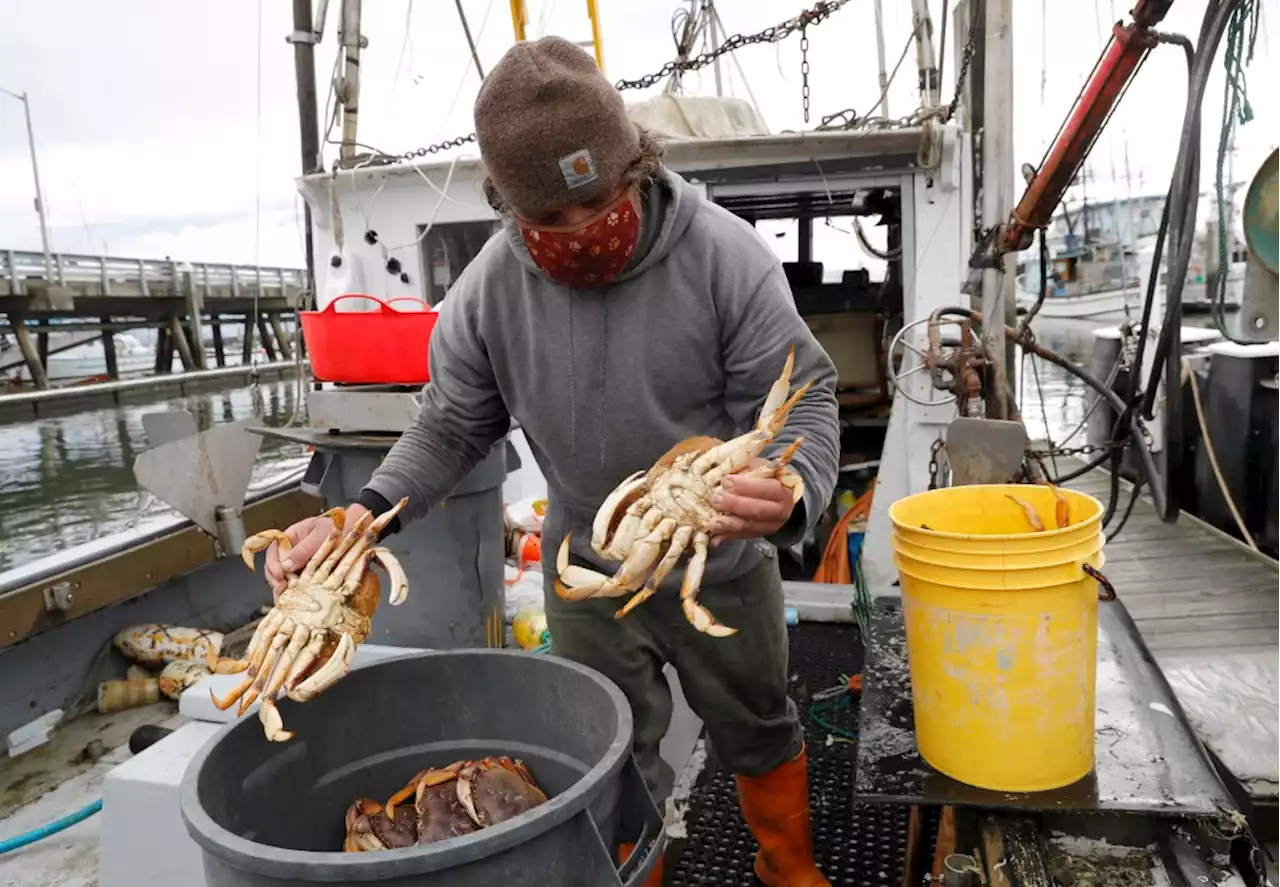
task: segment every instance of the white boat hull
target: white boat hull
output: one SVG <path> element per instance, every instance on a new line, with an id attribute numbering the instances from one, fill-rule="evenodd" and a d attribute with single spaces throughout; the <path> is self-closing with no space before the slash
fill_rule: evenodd
<path id="1" fill-rule="evenodd" d="M 1141 314 L 1142 295 L 1132 290 L 1111 290 L 1103 292 L 1081 295 L 1048 296 L 1036 317 L 1043 318 L 1101 320 L 1126 320 L 1126 303 L 1129 308 L 1129 313 L 1136 316 Z M 1036 301 L 1036 297 L 1024 292 L 1018 292 L 1018 307 L 1029 311 Z"/>

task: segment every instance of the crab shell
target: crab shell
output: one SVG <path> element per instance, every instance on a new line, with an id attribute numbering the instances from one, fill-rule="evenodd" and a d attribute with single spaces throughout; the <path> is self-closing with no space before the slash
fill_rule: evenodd
<path id="1" fill-rule="evenodd" d="M 458 777 L 457 798 L 472 820 L 481 827 L 489 827 L 513 818 L 546 802 L 548 798 L 533 781 L 531 776 L 522 763 L 503 757 L 482 759 L 463 768 Z"/>
<path id="2" fill-rule="evenodd" d="M 362 798 L 351 804 L 346 814 L 347 835 L 342 849 L 347 852 L 357 852 L 410 847 L 417 842 L 417 817 L 414 811 L 402 812 L 394 821 L 388 817 L 382 805 L 370 799 Z"/>

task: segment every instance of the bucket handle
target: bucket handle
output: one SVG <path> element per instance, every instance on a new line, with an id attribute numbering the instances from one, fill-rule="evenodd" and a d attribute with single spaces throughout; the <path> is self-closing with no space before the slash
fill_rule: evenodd
<path id="1" fill-rule="evenodd" d="M 645 783 L 633 755 L 627 758 L 619 775 L 621 803 L 617 839 L 635 842 L 634 851 L 621 864 L 617 864 L 618 848 L 609 846 L 589 808 L 583 810 L 575 817 L 588 848 L 587 871 L 579 873 L 589 875 L 588 882 L 612 884 L 622 887 L 638 887 L 644 883 L 665 852 L 667 840 L 662 816 Z"/>
<path id="2" fill-rule="evenodd" d="M 1098 600 L 1104 602 L 1116 601 L 1117 597 L 1114 587 L 1104 574 L 1101 571 L 1086 563 L 1082 564 L 1082 568 L 1085 573 L 1098 582 L 1099 586 Z"/>
<path id="3" fill-rule="evenodd" d="M 400 296 L 387 300 L 383 300 L 373 295 L 361 293 L 344 293 L 331 300 L 325 308 L 324 312 L 335 311 L 337 303 L 348 299 L 362 299 L 374 302 L 378 305 L 378 311 L 368 313 L 381 313 L 385 310 L 390 310 L 394 313 L 432 313 L 435 309 L 418 298 L 410 296 Z M 413 301 L 424 306 L 423 310 L 419 312 L 401 312 L 391 308 L 394 303 L 399 301 Z"/>

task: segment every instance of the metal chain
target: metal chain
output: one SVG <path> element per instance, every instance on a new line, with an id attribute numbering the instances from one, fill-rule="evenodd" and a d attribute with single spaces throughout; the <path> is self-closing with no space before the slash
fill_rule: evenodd
<path id="1" fill-rule="evenodd" d="M 809 44 L 806 27 L 802 27 L 800 45 L 802 60 L 801 64 L 803 120 L 807 124 L 810 118 L 810 86 L 809 79 L 810 65 L 807 57 Z"/>
<path id="2" fill-rule="evenodd" d="M 951 100 L 945 109 L 937 108 L 930 113 L 924 109 L 918 109 L 907 115 L 893 119 L 858 115 L 855 109 L 850 108 L 822 117 L 816 130 L 821 131 L 862 129 L 867 128 L 890 129 L 917 126 L 932 117 L 939 117 L 944 124 L 952 119 L 961 100 L 974 53 L 976 35 L 971 27 L 969 37 L 963 49 L 962 61 L 958 70 L 955 91 Z M 804 94 L 807 101 L 807 82 Z"/>
<path id="3" fill-rule="evenodd" d="M 954 94 L 952 99 L 948 106 L 943 122 L 947 122 L 952 119 L 962 96 L 967 76 L 975 48 L 976 29 L 971 25 L 969 29 L 970 33 L 963 50 L 962 60 L 957 75 Z"/>
<path id="4" fill-rule="evenodd" d="M 678 73 L 682 75 L 709 66 L 721 57 L 749 45 L 778 43 L 800 30 L 803 34 L 807 26 L 819 24 L 847 4 L 850 0 L 820 0 L 813 7 L 786 21 L 751 35 L 736 34 L 728 38 L 718 47 L 691 58 L 669 61 L 658 71 L 633 80 L 621 79 L 615 83 L 615 88 L 620 91 L 649 88 Z M 476 133 L 466 135 L 417 149 L 390 158 L 392 162 L 406 161 L 462 146 L 476 140 Z M 804 89 L 806 110 L 804 119 L 808 122 L 808 92 L 807 75 L 808 67 L 806 58 L 801 69 L 807 74 Z M 807 49 L 807 36 L 802 41 L 802 51 Z"/>
<path id="5" fill-rule="evenodd" d="M 1083 456 L 1088 456 L 1117 449 L 1122 449 L 1127 445 L 1122 442 L 1108 442 L 1103 444 L 1088 444 L 1066 448 L 1052 448 L 1048 450 L 1040 450 L 1028 449 L 1028 454 L 1037 458 Z"/>
<path id="6" fill-rule="evenodd" d="M 938 477 L 939 471 L 938 456 L 944 445 L 943 439 L 939 436 L 931 446 L 930 454 L 929 469 L 930 479 L 928 489 L 933 490 L 938 488 Z"/>

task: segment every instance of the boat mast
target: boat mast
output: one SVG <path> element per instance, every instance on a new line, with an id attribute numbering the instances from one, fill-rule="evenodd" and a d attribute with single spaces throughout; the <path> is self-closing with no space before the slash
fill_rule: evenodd
<path id="1" fill-rule="evenodd" d="M 889 118 L 888 85 L 884 36 L 882 0 L 874 0 L 874 6 L 879 85 L 882 98 L 879 113 L 884 118 Z M 872 108 L 870 113 L 875 114 L 878 109 Z"/>
<path id="2" fill-rule="evenodd" d="M 294 46 L 296 97 L 299 116 L 302 170 L 303 176 L 318 171 L 321 167 L 314 48 L 322 37 L 327 0 L 321 0 L 318 25 L 313 22 L 311 0 L 293 0 L 293 32 L 285 39 Z M 312 222 L 309 206 L 303 200 L 306 271 L 307 275 L 306 287 L 310 293 L 315 294 L 315 276 Z"/>
<path id="3" fill-rule="evenodd" d="M 1014 204 L 1012 175 L 1015 168 L 1013 149 L 1013 95 L 1012 0 L 986 0 L 981 46 L 983 56 L 982 185 L 982 216 L 984 226 L 993 227 L 1003 224 Z M 1017 326 L 1014 292 L 1017 254 L 1010 250 L 1000 257 L 1003 267 L 984 270 L 982 292 L 982 317 L 986 319 L 983 335 L 985 351 L 992 365 L 992 383 L 987 393 L 986 418 L 1008 419 L 1006 399 L 1011 389 L 1015 391 L 1016 380 L 1008 376 L 1007 367 L 1013 365 L 1012 344 L 1006 341 L 1004 325 Z"/>
<path id="4" fill-rule="evenodd" d="M 342 0 L 342 21 L 339 34 L 339 42 L 345 55 L 345 68 L 342 80 L 343 121 L 340 160 L 347 163 L 354 157 L 356 149 L 359 85 L 360 78 L 359 61 L 360 52 L 365 43 L 360 34 L 362 0 Z"/>
<path id="5" fill-rule="evenodd" d="M 937 63 L 933 45 L 933 26 L 927 0 L 912 0 L 913 14 L 913 31 L 915 40 L 918 72 L 918 83 L 922 104 L 925 109 L 937 108 L 939 91 Z"/>

